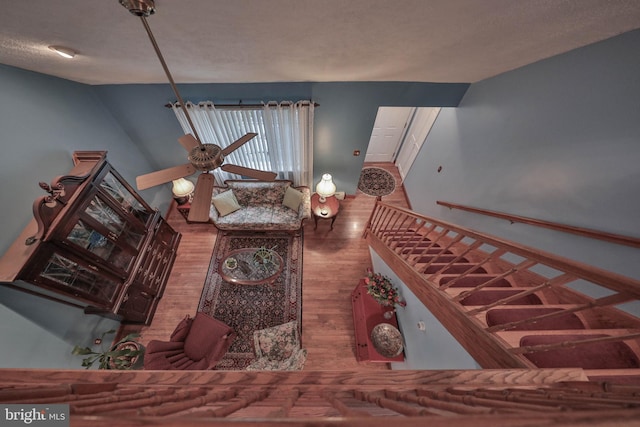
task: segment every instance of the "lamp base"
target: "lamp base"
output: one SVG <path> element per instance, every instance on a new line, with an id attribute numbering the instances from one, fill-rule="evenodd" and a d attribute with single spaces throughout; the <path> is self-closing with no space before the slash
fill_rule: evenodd
<path id="1" fill-rule="evenodd" d="M 319 197 L 319 202 L 324 203 L 326 202 L 326 197 L 322 196 Z"/>
<path id="2" fill-rule="evenodd" d="M 179 206 L 183 205 L 189 202 L 190 197 L 188 195 L 179 197 L 174 195 L 174 199 Z"/>

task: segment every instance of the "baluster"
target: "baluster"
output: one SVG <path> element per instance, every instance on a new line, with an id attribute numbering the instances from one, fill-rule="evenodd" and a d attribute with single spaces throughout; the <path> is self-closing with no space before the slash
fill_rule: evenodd
<path id="1" fill-rule="evenodd" d="M 203 417 L 226 417 L 231 414 L 251 405 L 252 403 L 264 400 L 268 397 L 270 393 L 268 389 L 261 389 L 257 391 L 245 390 L 237 396 L 237 400 L 230 402 L 219 408 L 212 410 L 198 412 L 197 415 Z"/>
<path id="2" fill-rule="evenodd" d="M 346 405 L 341 399 L 337 397 L 337 393 L 325 391 L 323 394 L 323 396 L 331 405 L 334 408 L 344 417 L 369 417 L 372 415 L 366 411 L 353 409 Z M 349 392 L 344 392 L 344 394 L 350 393 L 350 397 L 354 397 L 353 391 Z"/>

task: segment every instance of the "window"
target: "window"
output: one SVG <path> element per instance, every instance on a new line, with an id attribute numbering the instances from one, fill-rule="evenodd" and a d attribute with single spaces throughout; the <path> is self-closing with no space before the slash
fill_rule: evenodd
<path id="1" fill-rule="evenodd" d="M 289 179 L 296 185 L 311 185 L 313 169 L 313 103 L 305 100 L 295 103 L 287 102 L 279 103 L 271 102 L 255 108 L 240 107 L 236 108 L 217 108 L 210 102 L 195 104 L 187 101 L 186 105 L 195 129 L 203 143 L 212 143 L 224 148 L 247 133 L 256 132 L 257 136 L 227 156 L 224 162 L 250 168 L 276 172 L 279 179 Z M 180 106 L 174 103 L 173 110 L 185 133 L 192 133 L 188 122 Z M 227 179 L 238 179 L 237 175 L 228 173 L 218 168 L 213 172 L 220 184 Z"/>

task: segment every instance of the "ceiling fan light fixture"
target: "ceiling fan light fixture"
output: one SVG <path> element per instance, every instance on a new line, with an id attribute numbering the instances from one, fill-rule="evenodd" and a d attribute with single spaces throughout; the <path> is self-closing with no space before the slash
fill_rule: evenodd
<path id="1" fill-rule="evenodd" d="M 217 145 L 213 144 L 201 144 L 203 145 L 194 147 L 190 152 L 188 159 L 197 170 L 203 171 L 207 171 L 215 169 L 221 165 L 224 159 L 224 157 L 221 152 L 221 148 Z"/>
<path id="2" fill-rule="evenodd" d="M 60 46 L 49 46 L 49 49 L 55 52 L 59 55 L 65 58 L 70 59 L 74 58 L 77 53 L 75 50 L 66 47 Z"/>
<path id="3" fill-rule="evenodd" d="M 136 16 L 142 16 L 147 17 L 155 13 L 155 7 L 154 0 L 119 0 L 120 4 L 126 8 L 131 13 Z"/>

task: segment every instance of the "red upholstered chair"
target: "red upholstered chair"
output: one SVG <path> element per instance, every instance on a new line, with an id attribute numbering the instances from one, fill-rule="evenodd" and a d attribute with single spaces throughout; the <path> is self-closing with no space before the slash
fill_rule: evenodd
<path id="1" fill-rule="evenodd" d="M 144 369 L 151 370 L 204 370 L 213 369 L 229 348 L 236 336 L 235 331 L 224 323 L 202 312 L 198 312 L 194 318 L 187 316 L 180 322 L 172 334 L 168 342 L 154 340 L 149 342 L 147 346 L 144 361 Z"/>

